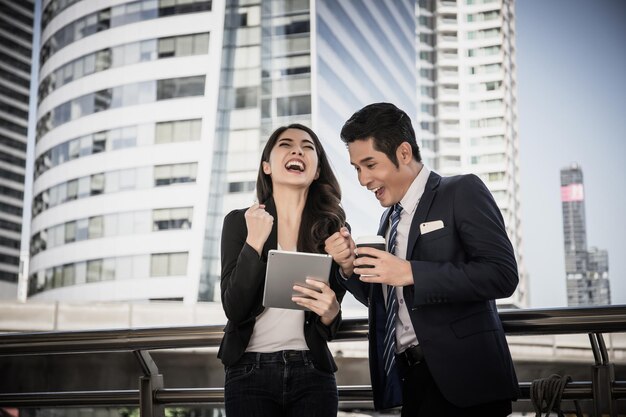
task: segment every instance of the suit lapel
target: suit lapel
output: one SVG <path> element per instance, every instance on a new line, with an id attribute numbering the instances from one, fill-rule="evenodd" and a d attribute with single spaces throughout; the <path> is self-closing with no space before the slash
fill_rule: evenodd
<path id="1" fill-rule="evenodd" d="M 381 217 L 381 220 L 379 225 L 378 234 L 379 235 L 384 237 L 386 233 L 386 230 L 388 226 L 389 222 L 389 217 L 391 214 L 392 208 L 390 207 L 386 209 Z"/>
<path id="2" fill-rule="evenodd" d="M 419 202 L 411 224 L 408 239 L 406 259 L 410 259 L 410 254 L 412 254 L 417 240 L 420 234 L 420 225 L 426 218 L 437 191 L 437 189 L 441 179 L 440 175 L 436 174 L 435 172 L 431 172 L 428 179 L 424 192 Z"/>

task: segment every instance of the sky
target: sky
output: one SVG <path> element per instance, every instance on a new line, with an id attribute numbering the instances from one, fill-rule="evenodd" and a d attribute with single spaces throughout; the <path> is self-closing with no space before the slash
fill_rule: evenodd
<path id="1" fill-rule="evenodd" d="M 587 236 L 588 245 L 608 250 L 612 304 L 626 304 L 626 220 L 624 213 L 626 206 L 626 165 L 626 62 L 626 2 L 619 0 L 517 0 L 516 5 L 516 45 L 518 113 L 523 249 L 529 280 L 531 307 L 561 307 L 567 305 L 560 192 L 560 169 L 576 162 L 582 167 L 584 177 Z"/>
<path id="2" fill-rule="evenodd" d="M 516 46 L 519 150 L 524 264 L 529 277 L 530 307 L 562 307 L 567 305 L 560 192 L 560 169 L 576 162 L 582 166 L 584 177 L 588 245 L 609 251 L 609 274 L 613 304 L 626 304 L 626 218 L 623 214 L 626 204 L 626 168 L 623 164 L 626 155 L 626 2 L 622 0 L 516 0 Z M 25 223 L 23 242 L 27 242 L 26 237 L 30 229 Z M 33 171 L 28 163 L 27 178 L 31 177 Z M 25 211 L 30 210 L 30 201 L 25 201 Z M 38 39 L 35 35 L 34 49 L 38 51 Z M 29 147 L 29 162 L 34 150 Z M 35 111 L 30 111 L 30 117 L 35 118 Z"/>

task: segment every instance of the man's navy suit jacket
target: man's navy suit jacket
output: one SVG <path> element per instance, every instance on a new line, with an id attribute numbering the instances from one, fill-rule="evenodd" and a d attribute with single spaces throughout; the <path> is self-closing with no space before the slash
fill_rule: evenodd
<path id="1" fill-rule="evenodd" d="M 432 171 L 411 223 L 406 258 L 411 263 L 414 285 L 405 286 L 403 290 L 411 321 L 429 369 L 439 389 L 448 401 L 461 408 L 503 399 L 517 399 L 518 383 L 510 354 L 494 299 L 511 296 L 518 283 L 517 266 L 513 249 L 506 232 L 502 216 L 490 192 L 479 178 L 474 175 L 442 177 Z M 383 409 L 401 405 L 401 384 L 396 374 L 391 380 L 385 380 L 382 362 L 385 310 L 381 284 L 365 284 L 355 275 L 346 280 L 337 275 L 337 279 L 361 302 L 369 307 L 369 347 L 370 369 L 376 409 Z M 420 236 L 420 223 L 442 220 L 445 227 Z M 390 212 L 389 208 L 383 215 L 378 233 L 385 236 Z"/>

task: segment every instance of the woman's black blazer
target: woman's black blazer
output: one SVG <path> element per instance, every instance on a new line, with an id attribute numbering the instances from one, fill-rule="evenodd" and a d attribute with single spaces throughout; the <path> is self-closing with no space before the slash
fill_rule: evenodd
<path id="1" fill-rule="evenodd" d="M 261 258 L 254 249 L 245 242 L 247 237 L 247 228 L 244 216 L 247 208 L 232 211 L 224 218 L 221 243 L 221 298 L 224 310 L 228 319 L 218 354 L 224 365 L 229 366 L 234 365 L 243 355 L 251 337 L 256 318 L 264 309 L 262 305 L 268 250 L 277 248 L 277 216 L 274 202 L 272 198 L 265 203 L 265 210 L 274 217 L 274 224 L 270 235 L 263 248 Z M 317 368 L 329 372 L 334 372 L 337 368 L 327 344 L 336 334 L 341 322 L 341 311 L 330 326 L 324 325 L 317 314 L 305 310 L 304 336 Z M 340 302 L 346 291 L 331 279 L 330 285 Z M 338 266 L 334 261 L 330 276 L 334 276 Z"/>

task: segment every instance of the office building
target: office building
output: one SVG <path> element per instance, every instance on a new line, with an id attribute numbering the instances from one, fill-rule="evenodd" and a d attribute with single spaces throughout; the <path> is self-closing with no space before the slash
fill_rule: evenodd
<path id="1" fill-rule="evenodd" d="M 25 180 L 30 81 L 33 34 L 34 2 L 30 0 L 18 1 L 0 0 L 0 299 L 16 299 L 20 258 L 20 248 Z"/>
<path id="2" fill-rule="evenodd" d="M 415 60 L 414 36 L 415 21 L 407 17 L 416 9 L 413 1 L 401 1 L 390 3 L 373 1 L 351 2 L 294 0 L 247 2 L 245 7 L 235 2 L 227 2 L 225 26 L 218 130 L 214 158 L 208 222 L 200 287 L 200 300 L 216 299 L 219 280 L 219 239 L 223 217 L 231 209 L 249 206 L 255 197 L 254 189 L 259 165 L 259 156 L 267 138 L 276 127 L 296 122 L 312 126 L 323 143 L 342 186 L 344 207 L 355 230 L 367 230 L 371 235 L 371 216 L 381 211 L 376 201 L 358 184 L 344 144 L 339 140 L 339 132 L 344 121 L 358 108 L 373 101 L 394 101 L 414 114 L 415 77 L 411 65 Z"/>
<path id="3" fill-rule="evenodd" d="M 492 193 L 503 215 L 508 234 L 516 251 L 520 280 L 516 293 L 508 299 L 499 301 L 500 306 L 528 306 L 527 282 L 523 259 L 519 183 L 519 150 L 517 129 L 516 98 L 515 17 L 514 0 L 465 0 L 461 1 L 443 0 L 420 0 L 417 8 L 418 50 L 417 72 L 418 76 L 418 99 L 417 134 L 420 139 L 425 163 L 444 176 L 473 172 L 483 180 Z"/>
<path id="4" fill-rule="evenodd" d="M 568 306 L 599 305 L 610 305 L 610 288 L 608 274 L 609 268 L 607 251 L 595 248 L 587 249 L 584 182 L 582 169 L 577 163 L 562 169 L 560 174 L 564 240 L 565 266 L 567 285 Z"/>
<path id="5" fill-rule="evenodd" d="M 29 296 L 42 299 L 90 300 L 196 300 L 206 200 L 197 197 L 207 194 L 214 132 L 222 40 L 223 14 L 218 1 L 203 0 L 187 1 L 71 1 L 49 0 L 42 3 L 41 42 L 31 231 Z"/>
<path id="6" fill-rule="evenodd" d="M 295 121 L 310 125 L 319 132 L 345 191 L 364 194 L 347 162 L 347 152 L 338 137 L 341 125 L 358 107 L 373 101 L 392 101 L 415 115 L 415 4 L 409 0 L 394 2 L 349 2 L 294 0 L 201 0 L 79 1 L 43 0 L 40 73 L 31 231 L 29 297 L 55 300 L 219 300 L 219 242 L 223 217 L 230 209 L 248 206 L 252 202 L 260 152 L 272 129 Z M 347 198 L 346 212 L 366 213 L 359 198 Z M 380 211 L 374 200 L 370 206 Z"/>

